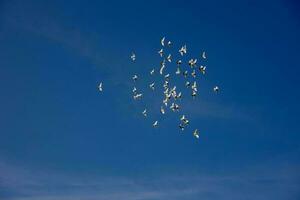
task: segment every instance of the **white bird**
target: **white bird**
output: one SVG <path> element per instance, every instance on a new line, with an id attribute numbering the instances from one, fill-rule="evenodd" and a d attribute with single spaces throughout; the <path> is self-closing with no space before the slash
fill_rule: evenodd
<path id="1" fill-rule="evenodd" d="M 163 49 L 160 49 L 158 52 L 161 58 L 163 55 Z"/>
<path id="2" fill-rule="evenodd" d="M 166 65 L 165 64 L 165 60 L 161 62 L 160 74 L 162 75 L 163 73 L 163 71 Z"/>
<path id="3" fill-rule="evenodd" d="M 146 118 L 147 116 L 147 110 L 145 109 L 142 113 Z"/>
<path id="4" fill-rule="evenodd" d="M 194 69 L 191 74 L 194 79 L 196 76 L 196 71 Z"/>
<path id="5" fill-rule="evenodd" d="M 185 127 L 184 125 L 180 123 L 179 128 L 183 131 Z"/>
<path id="6" fill-rule="evenodd" d="M 151 75 L 153 75 L 155 71 L 153 68 L 150 72 Z"/>
<path id="7" fill-rule="evenodd" d="M 204 75 L 206 71 L 206 66 L 202 66 L 202 64 L 199 68 L 200 72 Z"/>
<path id="8" fill-rule="evenodd" d="M 169 80 L 170 74 L 167 74 L 164 76 L 166 80 Z"/>
<path id="9" fill-rule="evenodd" d="M 198 139 L 199 139 L 199 133 L 198 129 L 195 129 L 193 133 L 193 136 Z"/>
<path id="10" fill-rule="evenodd" d="M 180 68 L 178 67 L 175 73 L 178 75 L 180 74 Z"/>
<path id="11" fill-rule="evenodd" d="M 182 95 L 182 93 L 180 92 L 176 95 L 176 99 L 181 99 Z"/>
<path id="12" fill-rule="evenodd" d="M 184 77 L 186 78 L 188 75 L 188 71 L 184 71 L 183 74 Z"/>
<path id="13" fill-rule="evenodd" d="M 175 111 L 179 111 L 179 107 L 180 108 L 178 104 L 175 103 L 174 105 L 174 109 Z"/>
<path id="14" fill-rule="evenodd" d="M 102 92 L 103 90 L 102 85 L 103 85 L 101 81 L 98 87 L 99 91 Z"/>
<path id="15" fill-rule="evenodd" d="M 153 127 L 156 128 L 158 125 L 158 121 L 156 121 L 153 123 Z"/>
<path id="16" fill-rule="evenodd" d="M 136 59 L 136 57 L 135 53 L 132 53 L 130 57 L 132 60 L 133 61 L 137 60 Z"/>
<path id="17" fill-rule="evenodd" d="M 165 111 L 163 107 L 161 106 L 160 110 L 161 114 L 165 114 Z"/>
<path id="18" fill-rule="evenodd" d="M 174 111 L 178 111 L 179 109 L 179 105 L 174 103 L 172 103 L 170 107 L 171 110 Z"/>
<path id="19" fill-rule="evenodd" d="M 179 51 L 179 52 L 181 55 L 182 56 L 187 53 L 187 49 L 185 44 L 184 46 L 182 46 L 180 50 Z"/>
<path id="20" fill-rule="evenodd" d="M 177 66 L 178 65 L 181 65 L 183 63 L 181 62 L 183 61 L 180 60 L 176 61 Z"/>
<path id="21" fill-rule="evenodd" d="M 168 88 L 168 84 L 169 84 L 168 80 L 165 80 L 165 81 L 163 85 L 164 89 L 167 90 Z"/>
<path id="22" fill-rule="evenodd" d="M 168 99 L 166 97 L 163 101 L 164 104 L 167 108 L 168 103 Z"/>
<path id="23" fill-rule="evenodd" d="M 185 86 L 188 87 L 190 86 L 190 82 L 188 81 L 186 81 Z"/>
<path id="24" fill-rule="evenodd" d="M 220 87 L 216 86 L 213 88 L 214 92 L 217 92 L 215 93 L 219 92 L 219 88 Z"/>
<path id="25" fill-rule="evenodd" d="M 180 119 L 182 121 L 186 119 L 185 115 L 182 115 Z"/>
<path id="26" fill-rule="evenodd" d="M 135 86 L 132 91 L 134 94 L 135 94 L 137 90 Z"/>
<path id="27" fill-rule="evenodd" d="M 190 59 L 188 62 L 188 63 L 192 69 L 196 64 L 197 62 L 197 59 Z"/>
<path id="28" fill-rule="evenodd" d="M 135 100 L 140 99 L 142 98 L 142 94 L 140 93 L 133 96 L 133 97 Z"/>
<path id="29" fill-rule="evenodd" d="M 135 75 L 131 78 L 135 81 L 139 78 L 137 77 L 139 76 Z"/>
<path id="30" fill-rule="evenodd" d="M 189 124 L 189 120 L 184 116 L 186 115 L 181 115 L 183 116 L 179 119 L 185 124 L 183 125 L 188 125 Z"/>
<path id="31" fill-rule="evenodd" d="M 171 92 L 176 90 L 176 86 L 175 86 L 170 90 Z"/>
<path id="32" fill-rule="evenodd" d="M 197 91 L 197 85 L 195 80 L 192 86 L 191 85 L 192 90 Z"/>
<path id="33" fill-rule="evenodd" d="M 171 54 L 169 54 L 167 58 L 167 61 L 170 62 L 171 62 Z"/>
<path id="34" fill-rule="evenodd" d="M 150 84 L 149 86 L 152 90 L 156 89 L 154 87 L 155 83 L 154 82 Z"/>
<path id="35" fill-rule="evenodd" d="M 173 102 L 170 107 L 171 110 L 175 111 L 175 104 Z"/>
<path id="36" fill-rule="evenodd" d="M 161 40 L 161 45 L 164 46 L 165 37 L 164 36 Z"/>
<path id="37" fill-rule="evenodd" d="M 206 59 L 206 53 L 207 52 L 203 51 L 202 56 L 203 59 Z"/>
<path id="38" fill-rule="evenodd" d="M 170 41 L 168 41 L 167 45 L 170 47 L 172 44 L 172 42 Z"/>
<path id="39" fill-rule="evenodd" d="M 191 95 L 193 98 L 196 97 L 197 93 L 195 90 L 192 90 L 192 94 Z"/>

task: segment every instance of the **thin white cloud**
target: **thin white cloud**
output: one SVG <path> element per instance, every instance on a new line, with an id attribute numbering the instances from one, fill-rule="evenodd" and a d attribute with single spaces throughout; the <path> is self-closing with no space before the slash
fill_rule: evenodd
<path id="1" fill-rule="evenodd" d="M 162 172 L 157 172 L 151 177 L 146 174 L 144 177 L 126 176 L 121 177 L 110 175 L 105 176 L 93 175 L 88 176 L 76 175 L 68 175 L 61 172 L 52 172 L 33 169 L 26 169 L 1 162 L 0 167 L 0 191 L 8 194 L 5 199 L 12 200 L 52 200 L 56 199 L 65 200 L 79 200 L 83 199 L 92 200 L 116 200 L 120 199 L 129 200 L 164 200 L 173 199 L 171 200 L 197 199 L 201 198 L 214 200 L 217 199 L 229 199 L 233 200 L 246 199 L 255 199 L 259 200 L 270 199 L 294 199 L 300 195 L 299 186 L 300 188 L 299 165 L 283 165 L 279 166 L 265 165 L 254 167 L 233 173 L 209 174 L 202 174 L 195 172 L 185 173 L 184 175 L 166 174 Z"/>

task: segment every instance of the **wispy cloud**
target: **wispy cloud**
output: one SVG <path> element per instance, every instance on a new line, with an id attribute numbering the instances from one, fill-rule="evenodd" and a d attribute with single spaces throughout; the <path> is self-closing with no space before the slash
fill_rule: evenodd
<path id="1" fill-rule="evenodd" d="M 111 175 L 101 176 L 91 175 L 87 176 L 66 174 L 61 172 L 52 172 L 29 169 L 25 169 L 1 162 L 0 167 L 0 197 L 5 197 L 9 200 L 50 200 L 54 199 L 67 200 L 87 199 L 92 200 L 116 200 L 120 199 L 129 200 L 144 200 L 151 199 L 156 200 L 181 199 L 197 199 L 201 198 L 214 200 L 217 199 L 256 199 L 260 200 L 267 199 L 297 199 L 300 195 L 300 178 L 298 174 L 299 170 L 299 165 L 287 166 L 266 166 L 252 167 L 242 172 L 214 174 L 202 174 L 194 172 L 186 173 L 183 175 L 158 172 L 150 177 L 146 172 L 144 177 L 126 176 L 117 176 Z"/>

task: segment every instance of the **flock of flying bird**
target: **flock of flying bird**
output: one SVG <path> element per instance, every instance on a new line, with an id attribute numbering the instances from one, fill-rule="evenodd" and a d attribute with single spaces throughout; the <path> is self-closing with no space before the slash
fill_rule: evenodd
<path id="1" fill-rule="evenodd" d="M 159 74 L 163 79 L 163 95 L 162 104 L 160 108 L 160 112 L 163 116 L 168 108 L 174 112 L 179 112 L 181 107 L 178 100 L 182 99 L 182 92 L 178 91 L 176 86 L 170 86 L 170 74 L 165 72 L 167 64 L 172 62 L 172 56 L 170 53 L 166 53 L 168 48 L 172 46 L 172 41 L 166 41 L 166 37 L 163 37 L 160 42 L 162 47 L 158 52 L 158 53 L 162 60 L 160 63 Z M 176 66 L 175 75 L 179 76 L 181 75 L 185 78 L 190 75 L 194 80 L 192 83 L 186 80 L 184 86 L 187 88 L 191 88 L 191 94 L 192 98 L 196 97 L 198 92 L 196 79 L 197 70 L 204 76 L 206 72 L 206 66 L 202 65 L 197 66 L 197 59 L 191 59 L 187 61 L 188 66 L 184 66 L 182 59 L 178 59 L 176 62 Z M 189 120 L 184 114 L 180 116 L 179 129 L 183 131 L 189 124 Z M 139 92 L 135 85 L 132 90 L 133 100 L 139 100 L 143 98 L 143 93 Z M 187 54 L 187 46 L 185 45 L 179 49 L 179 53 L 182 58 Z M 199 137 L 199 132 L 197 128 L 193 132 L 193 136 L 198 139 Z M 131 53 L 130 59 L 135 63 L 136 57 L 135 53 Z M 155 90 L 155 82 L 153 82 L 148 85 L 151 90 Z M 141 113 L 144 117 L 148 116 L 147 109 L 144 109 Z M 155 128 L 159 126 L 159 121 L 155 120 L 152 125 Z M 133 82 L 135 82 L 139 79 L 137 75 L 133 75 L 132 78 Z M 214 85 L 213 90 L 217 94 L 219 91 L 219 87 Z M 201 59 L 206 60 L 207 58 L 205 52 L 202 52 Z M 103 86 L 102 81 L 98 87 L 99 91 L 102 92 L 103 90 Z M 151 77 L 155 73 L 156 69 L 152 69 L 150 72 Z"/>

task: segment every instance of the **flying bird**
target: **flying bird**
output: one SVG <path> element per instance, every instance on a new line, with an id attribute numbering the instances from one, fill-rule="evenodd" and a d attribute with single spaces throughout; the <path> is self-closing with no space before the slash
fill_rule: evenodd
<path id="1" fill-rule="evenodd" d="M 137 90 L 135 86 L 132 91 L 134 94 L 135 94 Z"/>
<path id="2" fill-rule="evenodd" d="M 164 36 L 161 40 L 161 45 L 164 46 L 165 37 Z"/>
<path id="3" fill-rule="evenodd" d="M 151 75 L 153 75 L 155 71 L 153 68 L 150 72 Z"/>
<path id="4" fill-rule="evenodd" d="M 178 67 L 175 73 L 177 74 L 175 75 L 179 75 L 180 73 L 180 68 Z"/>
<path id="5" fill-rule="evenodd" d="M 155 83 L 154 82 L 150 84 L 149 86 L 152 90 L 156 89 L 154 87 Z"/>
<path id="6" fill-rule="evenodd" d="M 133 96 L 134 100 L 141 99 L 142 98 L 142 94 L 140 93 L 138 94 L 137 94 Z"/>
<path id="7" fill-rule="evenodd" d="M 193 136 L 198 139 L 199 139 L 199 133 L 198 129 L 195 129 L 193 133 Z"/>
<path id="8" fill-rule="evenodd" d="M 101 81 L 100 84 L 98 86 L 99 91 L 102 92 L 103 90 L 102 84 L 103 85 Z"/>
<path id="9" fill-rule="evenodd" d="M 190 59 L 188 62 L 189 66 L 192 68 L 196 65 L 197 61 L 197 59 Z"/>
<path id="10" fill-rule="evenodd" d="M 171 62 L 171 54 L 169 54 L 167 58 L 167 61 L 170 62 Z"/>
<path id="11" fill-rule="evenodd" d="M 163 58 L 163 49 L 160 49 L 158 52 L 161 58 L 162 56 Z"/>
<path id="12" fill-rule="evenodd" d="M 193 98 L 196 97 L 197 93 L 195 90 L 192 90 L 192 94 L 191 95 Z"/>
<path id="13" fill-rule="evenodd" d="M 191 74 L 194 79 L 196 76 L 196 71 L 194 69 Z"/>
<path id="14" fill-rule="evenodd" d="M 188 75 L 188 71 L 184 71 L 183 74 L 184 77 L 186 78 Z"/>
<path id="15" fill-rule="evenodd" d="M 166 80 L 169 80 L 170 74 L 167 74 L 164 76 Z"/>
<path id="16" fill-rule="evenodd" d="M 132 53 L 130 57 L 132 60 L 133 61 L 137 60 L 136 59 L 136 57 L 135 53 Z"/>
<path id="17" fill-rule="evenodd" d="M 185 127 L 182 123 L 180 123 L 179 128 L 183 131 Z"/>
<path id="18" fill-rule="evenodd" d="M 163 107 L 161 106 L 160 110 L 161 114 L 165 114 L 165 111 Z"/>
<path id="19" fill-rule="evenodd" d="M 188 81 L 186 81 L 185 86 L 188 87 L 190 86 L 190 82 Z"/>
<path id="20" fill-rule="evenodd" d="M 154 129 L 155 128 L 158 127 L 158 121 L 155 121 L 153 124 Z"/>
<path id="21" fill-rule="evenodd" d="M 191 87 L 192 90 L 196 92 L 197 92 L 197 85 L 195 80 L 193 84 Z"/>
<path id="22" fill-rule="evenodd" d="M 160 73 L 162 76 L 163 72 L 163 71 L 166 65 L 165 66 L 165 61 L 164 59 L 161 63 Z"/>
<path id="23" fill-rule="evenodd" d="M 189 124 L 189 120 L 184 116 L 186 115 L 182 115 L 181 119 L 180 117 L 181 122 L 185 125 L 188 125 Z"/>
<path id="24" fill-rule="evenodd" d="M 219 87 L 217 86 L 216 85 L 213 89 L 213 90 L 215 93 L 219 92 Z"/>
<path id="25" fill-rule="evenodd" d="M 207 52 L 203 51 L 202 56 L 203 59 L 206 59 L 206 53 Z"/>
<path id="26" fill-rule="evenodd" d="M 142 113 L 146 118 L 147 116 L 147 110 L 145 109 Z"/>
<path id="27" fill-rule="evenodd" d="M 180 92 L 176 95 L 176 99 L 181 99 L 182 95 L 182 93 Z"/>
<path id="28" fill-rule="evenodd" d="M 206 66 L 202 66 L 202 64 L 199 68 L 200 72 L 204 75 L 206 72 Z"/>
<path id="29" fill-rule="evenodd" d="M 182 56 L 187 53 L 187 49 L 185 44 L 184 46 L 182 46 L 180 50 L 179 51 L 179 52 L 181 55 Z"/>
<path id="30" fill-rule="evenodd" d="M 135 81 L 139 78 L 137 77 L 139 76 L 135 75 L 131 78 Z"/>

